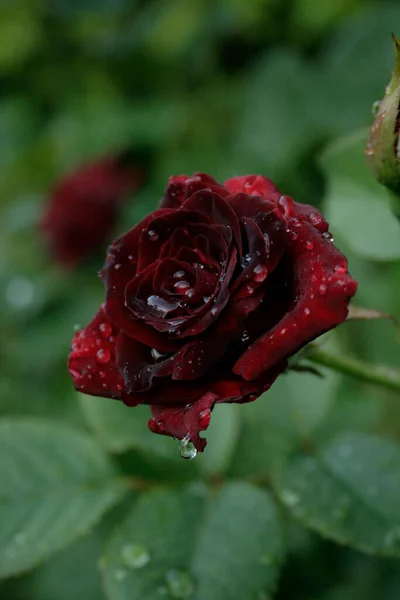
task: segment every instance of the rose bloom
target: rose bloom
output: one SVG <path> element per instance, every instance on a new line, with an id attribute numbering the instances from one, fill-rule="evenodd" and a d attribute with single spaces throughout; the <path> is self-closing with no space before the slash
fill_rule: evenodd
<path id="1" fill-rule="evenodd" d="M 268 389 L 288 365 L 288 358 L 309 342 L 346 319 L 349 301 L 358 287 L 347 271 L 347 260 L 335 247 L 326 221 L 313 206 L 297 203 L 280 192 L 269 179 L 261 176 L 235 177 L 221 185 L 208 175 L 171 177 L 160 207 L 111 245 L 101 275 L 106 291 L 106 300 L 90 323 L 75 335 L 69 360 L 69 370 L 77 390 L 90 394 L 120 399 L 128 406 L 149 404 L 153 413 L 148 425 L 153 432 L 192 442 L 197 450 L 202 451 L 207 441 L 198 434 L 208 427 L 215 403 L 253 401 Z"/>
<path id="2" fill-rule="evenodd" d="M 127 152 L 119 155 L 96 160 L 83 165 L 58 183 L 51 194 L 48 205 L 40 225 L 47 244 L 56 261 L 65 267 L 75 267 L 98 250 L 107 239 L 115 224 L 121 203 L 130 193 L 135 191 L 145 180 L 145 171 L 143 163 L 144 155 L 140 152 Z"/>

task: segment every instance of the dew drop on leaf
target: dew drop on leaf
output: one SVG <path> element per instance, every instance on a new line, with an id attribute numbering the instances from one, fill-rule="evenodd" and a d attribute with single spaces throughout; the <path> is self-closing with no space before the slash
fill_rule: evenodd
<path id="1" fill-rule="evenodd" d="M 151 557 L 149 551 L 147 547 L 141 544 L 131 543 L 127 543 L 122 547 L 121 552 L 121 558 L 125 565 L 133 569 L 138 569 L 142 568 L 147 565 L 150 561 Z"/>
<path id="2" fill-rule="evenodd" d="M 193 594 L 194 590 L 194 584 L 192 579 L 189 573 L 185 571 L 173 569 L 171 569 L 166 573 L 165 577 L 167 588 L 169 593 L 172 598 L 182 599 L 189 598 Z"/>

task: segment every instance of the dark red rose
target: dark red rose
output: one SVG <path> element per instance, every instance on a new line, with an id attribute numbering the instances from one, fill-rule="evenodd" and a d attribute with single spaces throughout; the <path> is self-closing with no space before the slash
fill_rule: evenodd
<path id="1" fill-rule="evenodd" d="M 126 405 L 150 404 L 153 415 L 148 427 L 154 432 L 192 441 L 200 452 L 207 443 L 198 433 L 207 428 L 215 402 L 251 402 L 265 391 L 286 368 L 288 358 L 313 339 L 342 322 L 347 316 L 349 299 L 355 294 L 357 285 L 347 272 L 347 260 L 333 244 L 326 221 L 313 206 L 295 203 L 289 196 L 283 196 L 270 180 L 260 176 L 237 177 L 227 181 L 223 186 L 207 175 L 197 174 L 192 177 L 181 176 L 171 178 L 160 207 L 111 245 L 101 276 L 106 289 L 106 301 L 90 324 L 75 336 L 69 361 L 69 369 L 77 389 L 86 393 L 122 399 Z"/>
<path id="2" fill-rule="evenodd" d="M 126 153 L 118 156 L 105 158 L 85 164 L 57 184 L 50 197 L 50 201 L 40 226 L 44 233 L 48 247 L 58 262 L 67 267 L 74 267 L 96 251 L 107 241 L 117 218 L 119 206 L 129 193 L 134 191 L 143 183 L 145 176 L 144 166 L 132 155 Z"/>

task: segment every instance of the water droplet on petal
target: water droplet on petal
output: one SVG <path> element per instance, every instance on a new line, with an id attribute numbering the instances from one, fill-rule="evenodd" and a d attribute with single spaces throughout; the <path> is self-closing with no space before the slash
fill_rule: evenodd
<path id="1" fill-rule="evenodd" d="M 306 249 L 308 250 L 312 250 L 314 247 L 314 243 L 311 241 L 307 241 L 305 245 Z"/>
<path id="2" fill-rule="evenodd" d="M 298 235 L 295 231 L 289 230 L 287 232 L 290 237 L 293 241 L 296 241 L 298 239 Z"/>
<path id="3" fill-rule="evenodd" d="M 268 273 L 267 268 L 262 265 L 257 265 L 254 269 L 254 281 L 258 282 L 259 283 L 265 280 L 267 276 Z"/>
<path id="4" fill-rule="evenodd" d="M 249 253 L 244 255 L 243 254 L 241 261 L 241 267 L 244 268 L 248 265 L 251 259 L 251 255 Z"/>
<path id="5" fill-rule="evenodd" d="M 278 203 L 283 208 L 285 216 L 289 217 L 292 213 L 294 203 L 292 198 L 288 196 L 281 196 Z"/>
<path id="6" fill-rule="evenodd" d="M 112 328 L 110 324 L 106 323 L 102 323 L 99 325 L 99 329 L 102 334 L 107 338 L 111 335 L 112 331 Z"/>
<path id="7" fill-rule="evenodd" d="M 161 313 L 161 317 L 165 316 L 170 312 L 174 310 L 179 307 L 179 303 L 175 301 L 169 301 L 159 296 L 155 295 L 152 295 L 147 298 L 147 304 L 152 308 Z"/>
<path id="8" fill-rule="evenodd" d="M 321 295 L 325 295 L 327 292 L 327 285 L 325 284 L 321 284 L 319 287 L 319 292 Z"/>
<path id="9" fill-rule="evenodd" d="M 311 224 L 315 226 L 317 226 L 321 224 L 323 220 L 322 215 L 318 213 L 310 213 L 309 218 Z"/>
<path id="10" fill-rule="evenodd" d="M 241 341 L 243 342 L 247 342 L 249 340 L 250 336 L 249 332 L 246 330 L 242 332 Z"/>
<path id="11" fill-rule="evenodd" d="M 322 234 L 322 237 L 327 240 L 327 241 L 332 243 L 334 241 L 334 237 L 330 232 L 326 232 Z"/>
<path id="12" fill-rule="evenodd" d="M 183 292 L 189 289 L 190 288 L 190 284 L 188 281 L 184 280 L 179 280 L 181 281 L 177 281 L 174 285 L 174 289 L 178 290 L 179 292 Z"/>
<path id="13" fill-rule="evenodd" d="M 167 588 L 169 593 L 172 598 L 182 599 L 189 598 L 193 594 L 194 590 L 194 584 L 192 579 L 189 573 L 185 571 L 175 569 L 171 569 L 166 573 L 165 577 Z"/>
<path id="14" fill-rule="evenodd" d="M 208 303 L 210 300 L 210 296 L 204 296 L 203 299 L 204 303 Z"/>
<path id="15" fill-rule="evenodd" d="M 118 263 L 114 265 L 114 269 L 117 270 L 119 270 L 120 269 L 122 265 L 119 263 Z"/>
<path id="16" fill-rule="evenodd" d="M 336 273 L 343 274 L 347 272 L 347 267 L 344 265 L 335 265 L 334 268 L 334 270 Z"/>
<path id="17" fill-rule="evenodd" d="M 110 351 L 106 349 L 99 349 L 96 354 L 96 358 L 97 362 L 101 364 L 105 364 L 109 362 L 110 360 Z"/>
<path id="18" fill-rule="evenodd" d="M 211 411 L 208 407 L 199 413 L 199 424 L 202 429 L 206 429 L 208 426 L 210 422 L 211 416 Z"/>
<path id="19" fill-rule="evenodd" d="M 307 316 L 309 316 L 311 312 L 311 310 L 310 309 L 306 307 L 305 309 L 304 307 L 304 314 Z"/>
<path id="20" fill-rule="evenodd" d="M 189 289 L 185 292 L 185 296 L 189 298 L 191 298 L 194 294 L 194 290 L 191 288 Z"/>
<path id="21" fill-rule="evenodd" d="M 154 360 L 158 360 L 162 358 L 163 358 L 164 354 L 159 352 L 157 349 L 153 348 L 151 350 L 151 355 Z"/>
<path id="22" fill-rule="evenodd" d="M 188 433 L 180 442 L 179 449 L 179 453 L 181 457 L 187 460 L 190 460 L 195 458 L 197 454 L 197 451 L 190 439 L 190 435 Z"/>
<path id="23" fill-rule="evenodd" d="M 144 567 L 149 563 L 151 558 L 148 548 L 141 544 L 128 543 L 123 546 L 121 550 L 121 558 L 124 563 L 129 567 L 133 569 L 139 569 Z"/>
<path id="24" fill-rule="evenodd" d="M 148 236 L 151 242 L 156 241 L 159 239 L 159 234 L 154 231 L 155 230 L 150 229 L 149 231 L 148 229 Z"/>
<path id="25" fill-rule="evenodd" d="M 214 316 L 218 313 L 218 309 L 215 307 L 213 307 L 210 311 L 211 315 Z"/>
<path id="26" fill-rule="evenodd" d="M 186 274 L 187 273 L 183 270 L 179 270 L 174 273 L 173 277 L 178 279 L 184 277 Z"/>
<path id="27" fill-rule="evenodd" d="M 150 418 L 148 422 L 148 426 L 150 430 L 154 433 L 160 434 L 164 432 L 165 430 L 164 424 L 160 421 L 156 421 L 154 418 Z"/>

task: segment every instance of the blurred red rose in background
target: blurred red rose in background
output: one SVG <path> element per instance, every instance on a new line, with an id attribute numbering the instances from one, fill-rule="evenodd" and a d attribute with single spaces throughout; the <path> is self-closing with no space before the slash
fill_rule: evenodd
<path id="1" fill-rule="evenodd" d="M 200 452 L 207 442 L 198 433 L 208 427 L 214 403 L 252 401 L 270 387 L 276 378 L 287 366 L 287 359 L 310 341 L 345 320 L 350 298 L 355 294 L 357 285 L 347 272 L 347 260 L 335 247 L 326 222 L 313 206 L 300 204 L 281 194 L 271 181 L 261 176 L 236 177 L 220 185 L 208 175 L 197 174 L 192 177 L 172 177 L 159 208 L 111 245 L 101 276 L 106 289 L 106 301 L 90 324 L 75 336 L 69 361 L 70 373 L 78 390 L 90 394 L 122 399 L 127 405 L 150 404 L 154 416 L 148 423 L 152 431 L 191 441 Z"/>
<path id="2" fill-rule="evenodd" d="M 138 149 L 86 163 L 58 183 L 50 195 L 49 203 L 40 225 L 49 248 L 56 261 L 66 267 L 73 268 L 97 251 L 108 240 L 116 221 L 119 207 L 129 194 L 137 190 L 146 181 L 148 154 L 146 149 Z"/>

